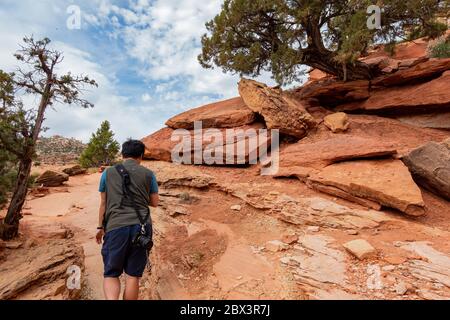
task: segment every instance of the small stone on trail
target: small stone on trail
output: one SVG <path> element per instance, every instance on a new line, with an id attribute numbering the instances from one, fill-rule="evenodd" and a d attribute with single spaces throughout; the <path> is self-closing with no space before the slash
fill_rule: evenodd
<path id="1" fill-rule="evenodd" d="M 404 295 L 406 294 L 408 290 L 408 286 L 403 282 L 399 282 L 395 287 L 395 292 L 399 295 Z"/>
<path id="2" fill-rule="evenodd" d="M 5 247 L 8 249 L 17 249 L 23 246 L 23 243 L 18 241 L 14 241 L 10 242 L 6 242 Z"/>
<path id="3" fill-rule="evenodd" d="M 394 271 L 396 267 L 393 265 L 387 265 L 383 267 L 382 266 L 382 270 L 388 272 Z"/>
<path id="4" fill-rule="evenodd" d="M 375 254 L 376 253 L 376 249 L 372 246 L 365 240 L 361 239 L 357 239 L 359 240 L 354 240 L 346 243 L 343 245 L 346 250 L 360 260 L 366 259 L 367 258 Z"/>
<path id="5" fill-rule="evenodd" d="M 345 232 L 349 235 L 357 235 L 360 233 L 356 230 L 348 230 Z"/>
<path id="6" fill-rule="evenodd" d="M 308 228 L 307 226 L 307 231 L 310 232 L 318 232 L 320 231 L 320 227 L 318 226 L 309 226 Z"/>
<path id="7" fill-rule="evenodd" d="M 298 236 L 294 233 L 287 233 L 283 235 L 281 241 L 286 244 L 290 245 L 297 242 L 298 240 Z"/>
<path id="8" fill-rule="evenodd" d="M 269 251 L 274 252 L 278 252 L 283 251 L 288 249 L 288 245 L 278 240 L 274 240 L 266 243 L 266 249 Z"/>
<path id="9" fill-rule="evenodd" d="M 241 211 L 242 208 L 241 205 L 232 205 L 230 209 L 234 211 Z"/>

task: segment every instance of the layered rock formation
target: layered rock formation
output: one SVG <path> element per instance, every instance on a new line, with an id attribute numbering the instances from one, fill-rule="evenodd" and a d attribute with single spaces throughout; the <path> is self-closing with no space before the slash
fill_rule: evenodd
<path id="1" fill-rule="evenodd" d="M 226 164 L 233 165 L 256 164 L 260 154 L 266 154 L 271 142 L 271 135 L 270 131 L 264 130 L 264 125 L 260 123 L 252 123 L 254 124 L 240 127 L 224 129 L 210 128 L 204 131 L 197 132 L 193 130 L 181 132 L 175 132 L 175 130 L 170 128 L 165 128 L 152 135 L 142 140 L 146 146 L 144 159 L 181 162 L 185 164 L 194 164 L 222 165 Z"/>
<path id="2" fill-rule="evenodd" d="M 197 140 L 192 130 L 194 121 L 203 121 L 203 128 L 214 128 L 218 136 L 223 135 L 225 128 L 257 128 L 278 129 L 283 136 L 294 138 L 282 140 L 279 156 L 280 169 L 275 177 L 295 177 L 304 182 L 312 189 L 348 200 L 372 209 L 392 208 L 411 216 L 420 216 L 426 212 L 424 200 L 407 167 L 400 161 L 402 157 L 418 182 L 444 197 L 448 196 L 448 187 L 443 180 L 447 179 L 447 168 L 444 163 L 448 153 L 443 145 L 435 144 L 450 137 L 450 131 L 440 130 L 450 128 L 450 97 L 450 59 L 430 59 L 426 53 L 427 41 L 422 39 L 415 43 L 400 44 L 392 56 L 380 49 L 370 52 L 369 56 L 360 60 L 379 70 L 380 76 L 375 79 L 343 82 L 316 70 L 311 70 L 309 82 L 300 88 L 284 91 L 252 80 L 242 79 L 238 87 L 241 97 L 219 102 L 189 111 L 169 120 L 166 128 L 144 139 L 147 147 L 146 158 L 172 162 L 171 153 L 179 143 L 171 140 L 175 129 L 179 128 L 188 129 L 185 134 L 192 143 L 188 148 L 188 158 L 194 162 L 196 151 L 213 153 L 223 160 L 227 159 L 227 148 L 222 138 L 219 144 Z M 262 146 L 257 141 L 257 146 L 244 151 L 245 164 L 249 164 L 249 154 Z M 218 164 L 209 163 L 203 159 L 198 159 L 197 164 Z M 230 145 L 235 150 L 237 140 Z M 420 147 L 419 151 L 411 151 Z"/>
<path id="3" fill-rule="evenodd" d="M 255 113 L 248 108 L 241 97 L 231 99 L 211 104 L 187 111 L 170 119 L 166 123 L 167 126 L 174 129 L 186 129 L 190 130 L 194 129 L 194 121 L 201 121 L 203 128 L 227 128 L 238 127 L 250 124 L 255 121 Z"/>

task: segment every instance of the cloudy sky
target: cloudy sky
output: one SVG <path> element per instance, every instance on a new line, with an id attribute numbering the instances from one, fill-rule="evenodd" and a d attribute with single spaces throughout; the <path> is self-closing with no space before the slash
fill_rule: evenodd
<path id="1" fill-rule="evenodd" d="M 11 72 L 17 65 L 13 55 L 25 35 L 32 35 L 36 38 L 49 37 L 54 48 L 64 52 L 65 59 L 58 72 L 69 71 L 89 75 L 99 83 L 99 88 L 85 92 L 85 97 L 95 104 L 95 109 L 83 110 L 74 106 L 58 106 L 48 112 L 45 125 L 50 128 L 44 135 L 58 134 L 86 141 L 103 120 L 109 120 L 118 140 L 122 143 L 127 137 L 141 138 L 161 128 L 168 118 L 185 110 L 211 102 L 236 96 L 239 76 L 222 73 L 221 69 L 203 70 L 197 61 L 197 56 L 200 52 L 200 39 L 205 30 L 204 24 L 220 12 L 222 0 L 39 0 L 0 0 L 0 68 Z M 269 75 L 264 74 L 258 80 L 273 84 Z M 76 15 L 79 8 L 81 15 L 81 26 L 77 29 Z M 37 101 L 26 99 L 28 105 Z"/>

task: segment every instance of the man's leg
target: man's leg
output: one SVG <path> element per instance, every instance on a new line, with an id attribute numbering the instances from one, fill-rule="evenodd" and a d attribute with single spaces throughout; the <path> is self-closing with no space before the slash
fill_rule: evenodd
<path id="1" fill-rule="evenodd" d="M 104 293 L 106 300 L 119 300 L 120 296 L 121 287 L 119 278 L 104 278 Z"/>
<path id="2" fill-rule="evenodd" d="M 140 278 L 136 277 L 133 277 L 126 274 L 125 277 L 125 289 L 124 293 L 123 300 L 138 300 L 139 294 L 139 286 Z"/>

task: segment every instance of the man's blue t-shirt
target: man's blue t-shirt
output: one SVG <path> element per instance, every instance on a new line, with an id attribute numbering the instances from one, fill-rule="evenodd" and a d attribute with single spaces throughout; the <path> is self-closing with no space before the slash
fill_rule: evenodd
<path id="1" fill-rule="evenodd" d="M 152 194 L 157 193 L 158 193 L 159 190 L 157 180 L 153 173 L 150 185 L 150 191 Z M 102 174 L 99 187 L 99 192 L 103 193 L 106 192 L 106 175 L 107 177 L 106 170 Z"/>

